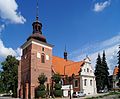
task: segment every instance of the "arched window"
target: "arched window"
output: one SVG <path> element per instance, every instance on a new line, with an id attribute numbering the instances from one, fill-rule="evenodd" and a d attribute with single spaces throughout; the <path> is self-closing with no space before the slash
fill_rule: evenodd
<path id="1" fill-rule="evenodd" d="M 45 63 L 45 54 L 43 52 L 41 55 L 41 63 Z"/>

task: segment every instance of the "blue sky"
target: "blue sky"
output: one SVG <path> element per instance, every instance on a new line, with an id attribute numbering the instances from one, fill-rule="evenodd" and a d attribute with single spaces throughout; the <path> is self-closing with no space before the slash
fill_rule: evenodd
<path id="1" fill-rule="evenodd" d="M 63 55 L 65 44 L 67 47 L 68 55 L 69 59 L 72 59 L 76 61 L 82 60 L 87 54 L 92 60 L 93 65 L 95 65 L 95 61 L 97 57 L 97 54 L 103 52 L 101 51 L 106 50 L 106 56 L 109 66 L 110 70 L 112 70 L 116 64 L 117 62 L 117 56 L 118 44 L 120 44 L 120 10 L 119 12 L 120 6 L 120 1 L 118 0 L 38 0 L 39 2 L 39 19 L 41 23 L 42 21 L 43 26 L 42 30 L 43 34 L 47 39 L 48 43 L 55 45 L 53 50 L 53 54 L 57 56 L 63 57 Z M 20 49 L 19 48 L 26 40 L 32 33 L 32 22 L 35 21 L 36 13 L 36 1 L 34 0 L 5 0 L 6 2 L 2 0 L 0 0 L 0 47 L 1 45 L 0 54 L 0 61 L 4 60 L 5 57 L 10 54 L 14 55 L 18 57 L 20 53 Z"/>

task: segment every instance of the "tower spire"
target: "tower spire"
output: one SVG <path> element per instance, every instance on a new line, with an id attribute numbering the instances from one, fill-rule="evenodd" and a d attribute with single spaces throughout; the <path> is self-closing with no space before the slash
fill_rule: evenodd
<path id="1" fill-rule="evenodd" d="M 38 21 L 38 11 L 39 7 L 38 0 L 36 0 L 36 21 Z"/>
<path id="2" fill-rule="evenodd" d="M 47 42 L 46 39 L 42 34 L 42 24 L 43 23 L 39 22 L 38 17 L 39 8 L 38 3 L 39 0 L 36 0 L 36 13 L 35 11 L 36 15 L 36 19 L 32 24 L 33 30 L 32 34 L 33 33 L 27 40 L 27 41 L 32 38 L 46 43 Z"/>
<path id="3" fill-rule="evenodd" d="M 66 45 L 65 46 L 64 57 L 64 58 L 67 62 L 67 56 Z"/>
<path id="4" fill-rule="evenodd" d="M 38 19 L 39 6 L 38 5 L 38 0 L 36 0 L 36 20 L 37 21 L 33 22 L 32 27 L 33 25 L 33 35 L 34 33 L 38 33 L 42 34 L 42 30 L 41 32 L 42 27 L 42 23 L 39 22 Z"/>
<path id="5" fill-rule="evenodd" d="M 65 53 L 66 51 L 66 44 L 65 46 Z"/>

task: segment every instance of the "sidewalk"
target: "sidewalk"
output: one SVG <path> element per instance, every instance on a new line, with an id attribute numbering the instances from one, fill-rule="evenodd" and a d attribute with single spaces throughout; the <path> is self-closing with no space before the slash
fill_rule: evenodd
<path id="1" fill-rule="evenodd" d="M 96 93 L 98 94 L 88 95 L 84 97 L 74 98 L 72 96 L 72 99 L 83 99 L 88 98 L 95 97 L 108 94 L 109 93 Z M 54 98 L 56 99 L 70 99 L 70 97 L 64 97 L 62 98 Z M 52 99 L 53 99 L 53 98 L 49 98 Z"/>
<path id="2" fill-rule="evenodd" d="M 95 97 L 108 94 L 110 93 L 96 93 L 98 94 L 88 95 L 84 97 L 80 97 L 80 99 L 91 98 L 91 97 Z"/>

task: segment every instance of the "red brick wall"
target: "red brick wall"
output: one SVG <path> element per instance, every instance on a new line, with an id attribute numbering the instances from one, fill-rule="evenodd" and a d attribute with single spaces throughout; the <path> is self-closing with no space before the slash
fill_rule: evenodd
<path id="1" fill-rule="evenodd" d="M 38 80 L 38 76 L 42 73 L 43 73 L 47 76 L 48 80 L 47 83 L 50 83 L 51 73 L 52 57 L 52 49 L 51 49 L 44 47 L 44 51 L 42 51 L 42 47 L 40 45 L 32 44 L 30 45 L 26 48 L 23 50 L 23 54 L 21 58 L 21 82 L 23 86 L 23 94 L 24 98 L 26 93 L 24 92 L 26 91 L 25 86 L 26 81 L 29 85 L 28 88 L 28 92 L 29 98 L 31 98 L 35 97 L 35 88 L 39 85 Z M 49 57 L 49 61 L 48 59 L 47 61 L 45 56 L 45 63 L 41 63 L 41 58 L 37 58 L 37 52 L 41 53 L 39 54 L 43 53 L 46 55 L 44 56 L 48 55 Z"/>
<path id="2" fill-rule="evenodd" d="M 74 84 L 74 80 L 73 83 L 73 91 L 80 91 L 80 78 L 81 77 L 77 76 L 74 78 L 78 80 L 78 87 L 75 87 Z"/>
<path id="3" fill-rule="evenodd" d="M 34 76 L 31 76 L 32 83 L 38 84 L 37 83 L 37 79 L 40 74 L 43 73 L 49 78 L 52 78 L 51 77 L 51 72 L 52 58 L 52 50 L 47 48 L 46 47 L 44 51 L 42 51 L 42 47 L 34 44 L 32 44 L 32 48 L 31 53 L 32 54 L 31 57 L 31 74 Z M 49 60 L 45 60 L 45 63 L 41 63 L 41 58 L 37 58 L 37 52 L 42 53 L 46 54 L 44 55 L 49 55 L 50 60 L 49 58 Z M 48 83 L 49 81 L 49 80 L 48 78 Z"/>
<path id="4" fill-rule="evenodd" d="M 25 84 L 27 81 L 30 86 L 30 79 L 31 81 L 30 76 L 30 71 L 31 57 L 31 46 L 30 44 L 27 48 L 23 49 L 23 54 L 21 58 L 21 82 L 23 89 L 22 88 L 23 94 L 23 98 L 25 98 L 25 89 L 26 91 L 25 86 L 26 88 Z M 29 88 L 30 90 L 30 87 Z"/>

